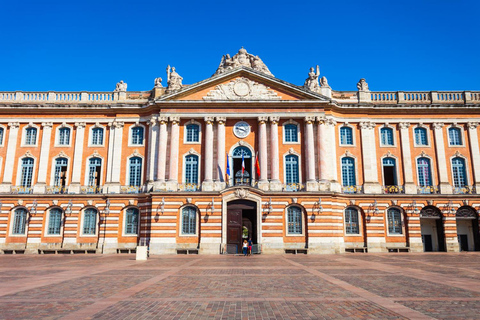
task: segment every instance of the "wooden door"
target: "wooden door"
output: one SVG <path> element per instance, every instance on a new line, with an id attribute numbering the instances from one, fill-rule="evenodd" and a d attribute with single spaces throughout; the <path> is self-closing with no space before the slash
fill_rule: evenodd
<path id="1" fill-rule="evenodd" d="M 227 216 L 227 245 L 236 245 L 240 253 L 241 248 L 242 234 L 242 209 L 228 209 Z"/>

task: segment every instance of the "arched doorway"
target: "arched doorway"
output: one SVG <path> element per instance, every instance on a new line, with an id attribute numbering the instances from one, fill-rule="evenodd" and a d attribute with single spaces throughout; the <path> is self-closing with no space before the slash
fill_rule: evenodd
<path id="1" fill-rule="evenodd" d="M 252 155 L 251 150 L 247 147 L 243 146 L 239 146 L 234 149 L 232 153 L 232 159 L 233 177 L 234 185 L 250 185 L 252 180 L 251 181 L 252 173 Z M 244 163 L 244 166 L 241 164 Z"/>
<path id="2" fill-rule="evenodd" d="M 421 210 L 420 215 L 421 235 L 423 244 L 424 252 L 439 251 L 446 251 L 443 217 L 440 211 L 437 207 L 433 206 L 426 206 Z"/>
<path id="3" fill-rule="evenodd" d="M 245 200 L 235 200 L 227 203 L 227 253 L 233 254 L 241 252 L 242 244 L 243 240 L 251 237 L 253 244 L 258 244 L 258 239 L 257 228 L 258 224 L 257 217 L 257 206 L 256 202 Z"/>
<path id="4" fill-rule="evenodd" d="M 457 237 L 458 237 L 459 247 L 460 251 L 476 251 L 480 250 L 479 239 L 478 216 L 474 209 L 469 206 L 462 206 L 457 210 L 456 215 Z"/>

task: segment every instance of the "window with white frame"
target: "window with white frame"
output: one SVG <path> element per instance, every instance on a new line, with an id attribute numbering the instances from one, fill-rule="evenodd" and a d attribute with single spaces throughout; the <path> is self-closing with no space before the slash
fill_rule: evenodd
<path id="1" fill-rule="evenodd" d="M 89 208 L 84 211 L 83 228 L 83 234 L 86 235 L 94 235 L 96 234 L 97 216 L 97 210 L 93 208 Z"/>
<path id="2" fill-rule="evenodd" d="M 285 157 L 285 180 L 286 184 L 294 184 L 299 183 L 299 165 L 298 156 L 296 155 L 288 155 L 286 156 Z"/>
<path id="3" fill-rule="evenodd" d="M 417 165 L 419 184 L 420 187 L 424 187 L 431 186 L 433 185 L 432 180 L 431 174 L 430 161 L 428 158 L 422 157 L 417 159 Z"/>
<path id="4" fill-rule="evenodd" d="M 197 223 L 196 218 L 196 210 L 195 208 L 191 206 L 187 206 L 182 209 L 182 234 L 187 235 L 195 235 L 196 233 L 196 227 Z"/>
<path id="5" fill-rule="evenodd" d="M 93 128 L 91 132 L 92 132 L 91 145 L 103 145 L 104 134 L 104 130 L 105 129 L 96 127 L 97 128 Z"/>
<path id="6" fill-rule="evenodd" d="M 395 159 L 390 157 L 385 157 L 387 158 L 383 158 L 382 162 L 383 168 L 383 173 L 384 185 L 386 186 L 390 186 L 397 185 L 396 172 L 396 161 Z"/>
<path id="7" fill-rule="evenodd" d="M 185 184 L 197 184 L 198 182 L 198 156 L 196 155 L 189 155 L 185 157 Z"/>
<path id="8" fill-rule="evenodd" d="M 134 145 L 143 145 L 144 135 L 144 128 L 140 126 L 136 126 L 131 129 L 131 144 Z"/>
<path id="9" fill-rule="evenodd" d="M 345 126 L 344 126 L 340 128 L 340 144 L 343 145 L 353 145 L 353 132 L 352 128 Z"/>
<path id="10" fill-rule="evenodd" d="M 342 185 L 345 186 L 355 186 L 356 184 L 355 169 L 355 159 L 350 157 L 343 157 L 342 160 L 341 164 L 342 172 Z"/>
<path id="11" fill-rule="evenodd" d="M 26 128 L 25 133 L 25 137 L 24 144 L 27 145 L 35 145 L 36 143 L 37 133 L 37 129 L 33 127 L 28 127 L 30 128 Z"/>
<path id="12" fill-rule="evenodd" d="M 70 128 L 64 127 L 65 128 L 60 128 L 58 131 L 58 145 L 69 145 L 70 143 L 70 132 L 71 132 Z"/>
<path id="13" fill-rule="evenodd" d="M 126 210 L 125 223 L 125 234 L 129 234 L 136 235 L 138 232 L 139 214 L 139 210 L 136 208 L 129 208 Z"/>
<path id="14" fill-rule="evenodd" d="M 142 163 L 142 159 L 139 157 L 131 157 L 129 161 L 129 185 L 132 186 L 140 186 L 141 184 Z"/>
<path id="15" fill-rule="evenodd" d="M 90 158 L 89 161 L 88 182 L 88 186 L 93 187 L 98 187 L 100 184 L 100 175 L 101 171 L 102 159 L 100 158 Z"/>
<path id="16" fill-rule="evenodd" d="M 186 142 L 199 142 L 200 136 L 200 126 L 197 124 L 189 124 L 187 125 L 186 126 Z"/>
<path id="17" fill-rule="evenodd" d="M 27 213 L 26 209 L 22 208 L 19 208 L 14 211 L 13 227 L 12 234 L 17 235 L 21 235 L 25 234 L 26 225 L 27 219 Z"/>
<path id="18" fill-rule="evenodd" d="M 296 206 L 289 206 L 287 210 L 287 216 L 288 234 L 302 234 L 302 213 L 301 208 L 300 208 Z"/>
<path id="19" fill-rule="evenodd" d="M 61 231 L 62 217 L 62 210 L 58 208 L 54 208 L 49 211 L 47 235 L 59 235 Z"/>
<path id="20" fill-rule="evenodd" d="M 452 165 L 453 177 L 454 187 L 457 188 L 462 188 L 466 186 L 467 186 L 467 180 L 465 166 L 465 162 L 464 158 L 456 157 L 452 159 Z"/>
<path id="21" fill-rule="evenodd" d="M 54 177 L 54 186 L 59 187 L 64 187 L 66 184 L 66 175 L 67 171 L 68 159 L 66 158 L 58 158 L 55 160 Z"/>
<path id="22" fill-rule="evenodd" d="M 451 126 L 448 130 L 449 138 L 449 142 L 451 146 L 459 146 L 463 144 L 462 141 L 462 136 L 460 128 L 452 127 Z"/>
<path id="23" fill-rule="evenodd" d="M 360 233 L 359 224 L 359 214 L 357 209 L 355 208 L 350 207 L 345 210 L 345 230 L 346 234 L 358 234 Z"/>
<path id="24" fill-rule="evenodd" d="M 35 159 L 27 157 L 29 158 L 23 158 L 22 160 L 21 169 L 20 186 L 25 187 L 31 187 L 32 183 L 33 173 L 34 160 Z"/>
<path id="25" fill-rule="evenodd" d="M 285 138 L 285 142 L 298 142 L 298 128 L 296 124 L 285 124 L 284 127 Z"/>
<path id="26" fill-rule="evenodd" d="M 397 208 L 389 208 L 387 212 L 388 228 L 389 234 L 402 234 L 402 230 L 401 211 Z"/>
<path id="27" fill-rule="evenodd" d="M 381 145 L 386 146 L 393 146 L 394 144 L 393 133 L 393 129 L 386 127 L 380 129 L 381 141 Z"/>
<path id="28" fill-rule="evenodd" d="M 427 130 L 426 128 L 418 127 L 414 129 L 415 140 L 415 144 L 418 146 L 426 146 L 428 145 Z"/>

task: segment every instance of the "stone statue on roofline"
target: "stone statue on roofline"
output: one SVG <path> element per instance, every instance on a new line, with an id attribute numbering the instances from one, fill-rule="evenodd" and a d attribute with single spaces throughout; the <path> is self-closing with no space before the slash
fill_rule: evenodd
<path id="1" fill-rule="evenodd" d="M 319 87 L 318 78 L 320 74 L 320 70 L 318 64 L 316 67 L 316 72 L 314 68 L 315 67 L 311 67 L 309 72 L 308 77 L 305 81 L 304 86 L 305 89 L 315 92 L 317 92 L 319 91 Z"/>
<path id="2" fill-rule="evenodd" d="M 167 71 L 167 88 L 166 92 L 169 93 L 179 90 L 183 87 L 182 81 L 183 79 L 176 71 L 175 67 L 170 67 L 168 64 Z"/>
<path id="3" fill-rule="evenodd" d="M 163 79 L 161 77 L 157 77 L 156 79 L 155 77 L 154 83 L 154 87 L 157 88 L 162 88 L 162 83 L 161 83 Z"/>
<path id="4" fill-rule="evenodd" d="M 361 78 L 357 84 L 357 87 L 358 91 L 369 91 L 369 89 L 368 84 L 364 78 L 362 78 L 362 80 Z"/>
<path id="5" fill-rule="evenodd" d="M 227 71 L 240 67 L 250 68 L 254 70 L 268 75 L 273 76 L 269 69 L 259 57 L 248 53 L 247 50 L 242 47 L 232 58 L 229 54 L 223 55 L 219 66 L 214 75 L 220 74 Z"/>
<path id="6" fill-rule="evenodd" d="M 114 92 L 126 92 L 127 90 L 127 83 L 126 83 L 122 80 L 116 84 L 116 88 L 115 88 Z"/>
<path id="7" fill-rule="evenodd" d="M 328 83 L 327 79 L 324 75 L 320 80 L 320 85 L 323 89 L 323 87 L 327 88 L 331 88 L 330 87 Z"/>

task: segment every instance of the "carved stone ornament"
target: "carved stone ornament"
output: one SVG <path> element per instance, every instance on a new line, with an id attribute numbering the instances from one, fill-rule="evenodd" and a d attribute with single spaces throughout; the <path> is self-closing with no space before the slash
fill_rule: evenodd
<path id="1" fill-rule="evenodd" d="M 264 85 L 242 77 L 233 80 L 228 83 L 218 85 L 205 96 L 204 95 L 203 100 L 281 100 L 281 97 L 277 95 L 277 93 L 268 87 Z"/>
<path id="2" fill-rule="evenodd" d="M 479 123 L 477 122 L 468 122 L 467 125 L 468 128 L 471 129 L 476 129 L 478 127 Z"/>
<path id="3" fill-rule="evenodd" d="M 20 198 L 17 202 L 18 205 L 23 205 L 24 201 L 21 199 Z"/>
<path id="4" fill-rule="evenodd" d="M 462 201 L 464 206 L 468 206 L 469 204 L 469 200 L 466 199 Z"/>
<path id="5" fill-rule="evenodd" d="M 399 123 L 399 128 L 402 129 L 408 129 L 410 125 L 410 123 L 406 122 L 403 122 Z"/>
<path id="6" fill-rule="evenodd" d="M 58 200 L 54 199 L 56 200 L 52 200 L 52 204 L 54 205 L 58 205 Z"/>
<path id="7" fill-rule="evenodd" d="M 157 88 L 162 88 L 162 79 L 161 77 L 157 77 L 156 79 L 155 77 L 154 83 L 154 87 Z"/>
<path id="8" fill-rule="evenodd" d="M 245 144 L 243 140 L 239 140 L 241 141 L 238 141 L 238 145 L 243 146 Z"/>
<path id="9" fill-rule="evenodd" d="M 292 198 L 292 203 L 297 204 L 298 198 Z"/>
<path id="10" fill-rule="evenodd" d="M 135 200 L 134 199 L 130 199 L 129 201 L 129 205 L 134 205 L 135 204 Z"/>
<path id="11" fill-rule="evenodd" d="M 391 200 L 391 202 L 392 206 L 396 206 L 397 204 L 397 200 Z"/>
<path id="12" fill-rule="evenodd" d="M 348 150 L 347 150 L 344 155 L 346 157 L 353 157 L 353 154 Z"/>
<path id="13" fill-rule="evenodd" d="M 431 206 L 433 205 L 433 200 L 427 200 L 427 204 Z"/>
<path id="14" fill-rule="evenodd" d="M 364 78 L 362 78 L 362 80 L 361 78 L 357 84 L 357 87 L 358 91 L 369 91 L 369 89 L 368 84 Z"/>
<path id="15" fill-rule="evenodd" d="M 462 157 L 461 153 L 457 150 L 454 155 L 457 157 Z"/>
<path id="16" fill-rule="evenodd" d="M 180 76 L 176 71 L 175 67 L 171 67 L 168 64 L 167 69 L 167 87 L 166 94 L 171 93 L 176 91 L 182 89 L 183 85 L 182 83 L 183 77 Z"/>
<path id="17" fill-rule="evenodd" d="M 288 153 L 290 154 L 294 154 L 295 152 L 294 147 L 293 149 L 292 147 L 288 149 Z"/>
<path id="18" fill-rule="evenodd" d="M 62 157 L 63 158 L 67 157 L 67 154 L 63 151 L 61 151 L 58 155 L 57 157 Z"/>
<path id="19" fill-rule="evenodd" d="M 441 216 L 440 212 L 438 209 L 438 208 L 431 206 L 427 206 L 420 211 L 420 217 L 429 217 L 440 218 Z"/>
<path id="20" fill-rule="evenodd" d="M 470 207 L 464 206 L 463 206 L 456 211 L 456 217 L 470 218 L 474 218 L 476 217 L 476 213 L 475 210 Z"/>
<path id="21" fill-rule="evenodd" d="M 84 122 L 76 122 L 75 125 L 75 127 L 80 128 L 78 129 L 84 128 L 86 127 L 86 123 Z"/>
<path id="22" fill-rule="evenodd" d="M 94 150 L 93 155 L 92 153 L 92 157 L 100 157 L 100 155 L 97 150 Z"/>
<path id="23" fill-rule="evenodd" d="M 26 150 L 26 154 L 25 152 L 24 157 L 33 157 L 33 155 L 30 151 L 29 149 L 27 152 Z"/>
<path id="24" fill-rule="evenodd" d="M 356 200 L 352 199 L 351 201 L 350 199 L 350 205 L 353 206 L 356 204 Z"/>
<path id="25" fill-rule="evenodd" d="M 87 204 L 91 206 L 93 205 L 93 200 L 87 200 Z"/>
<path id="26" fill-rule="evenodd" d="M 115 88 L 114 92 L 126 92 L 127 90 L 127 83 L 126 83 L 122 80 L 116 84 L 116 88 Z"/>
<path id="27" fill-rule="evenodd" d="M 444 123 L 440 123 L 436 122 L 437 123 L 433 123 L 432 126 L 433 128 L 437 130 L 437 129 L 441 129 L 444 125 Z"/>
<path id="28" fill-rule="evenodd" d="M 241 188 L 236 190 L 235 190 L 234 194 L 237 198 L 244 199 L 248 197 L 250 193 L 247 189 Z"/>
<path id="29" fill-rule="evenodd" d="M 9 122 L 8 124 L 8 128 L 9 126 L 12 130 L 13 129 L 19 128 L 20 125 L 19 122 Z"/>
<path id="30" fill-rule="evenodd" d="M 320 87 L 318 82 L 318 78 L 320 74 L 319 66 L 317 65 L 315 71 L 315 67 L 311 67 L 307 78 L 304 83 L 304 88 L 310 91 L 314 92 L 318 92 Z"/>
<path id="31" fill-rule="evenodd" d="M 44 122 L 40 125 L 42 125 L 42 127 L 47 128 L 51 128 L 53 127 L 53 123 L 51 122 Z"/>
<path id="32" fill-rule="evenodd" d="M 196 154 L 196 152 L 192 147 L 188 152 L 188 154 Z"/>
<path id="33" fill-rule="evenodd" d="M 329 86 L 327 78 L 324 75 L 320 80 L 320 85 L 321 87 L 330 88 L 330 86 Z"/>
<path id="34" fill-rule="evenodd" d="M 192 198 L 186 198 L 186 203 L 191 204 L 192 202 Z"/>
<path id="35" fill-rule="evenodd" d="M 420 154 L 421 157 L 425 157 L 428 155 L 425 153 L 426 152 L 422 150 Z"/>
<path id="36" fill-rule="evenodd" d="M 220 74 L 227 71 L 232 70 L 239 67 L 245 67 L 250 68 L 254 70 L 268 75 L 273 76 L 266 65 L 262 61 L 259 56 L 255 56 L 248 53 L 243 47 L 231 58 L 229 54 L 223 55 L 219 66 L 214 75 Z"/>
<path id="37" fill-rule="evenodd" d="M 393 157 L 393 155 L 390 151 L 387 151 L 386 155 L 385 153 L 385 157 Z"/>
<path id="38" fill-rule="evenodd" d="M 147 125 L 155 126 L 156 122 L 157 122 L 157 118 L 156 117 L 152 117 L 148 120 Z"/>
<path id="39" fill-rule="evenodd" d="M 132 154 L 133 157 L 141 157 L 141 155 L 138 150 L 139 149 L 135 149 L 133 153 Z"/>
<path id="40" fill-rule="evenodd" d="M 363 129 L 374 129 L 376 125 L 374 122 L 370 121 L 362 121 L 364 122 L 360 122 L 360 124 L 359 124 L 362 130 Z"/>

